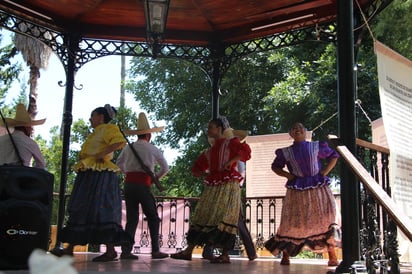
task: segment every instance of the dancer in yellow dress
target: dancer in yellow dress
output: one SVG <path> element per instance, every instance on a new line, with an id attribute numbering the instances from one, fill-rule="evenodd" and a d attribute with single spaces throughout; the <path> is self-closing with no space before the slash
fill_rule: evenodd
<path id="1" fill-rule="evenodd" d="M 62 231 L 61 241 L 66 242 L 70 244 L 68 248 L 64 250 L 63 254 L 73 254 L 73 245 L 98 244 L 105 244 L 107 248 L 105 253 L 93 259 L 93 261 L 102 262 L 115 260 L 117 256 L 114 246 L 119 245 L 132 240 L 123 229 L 121 225 L 121 204 L 120 181 L 117 173 L 121 172 L 118 166 L 111 161 L 113 157 L 113 152 L 122 148 L 126 145 L 126 141 L 117 125 L 108 123 L 114 118 L 116 112 L 114 108 L 109 105 L 103 107 L 99 107 L 92 111 L 90 119 L 91 126 L 94 130 L 87 138 L 81 149 L 79 161 L 75 164 L 74 168 L 77 173 L 73 189 L 68 204 L 68 211 L 69 217 L 66 225 Z"/>

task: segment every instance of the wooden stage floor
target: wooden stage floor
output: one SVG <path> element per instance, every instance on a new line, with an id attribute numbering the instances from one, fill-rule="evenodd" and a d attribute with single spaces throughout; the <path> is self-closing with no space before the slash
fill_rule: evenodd
<path id="1" fill-rule="evenodd" d="M 199 254 L 194 254 L 191 261 L 177 260 L 168 258 L 157 260 L 152 260 L 150 254 L 139 254 L 139 260 L 132 261 L 128 260 L 120 260 L 109 262 L 92 262 L 91 259 L 97 256 L 101 253 L 81 252 L 76 252 L 73 258 L 72 266 L 79 274 L 104 273 L 121 273 L 125 274 L 130 273 L 190 273 L 203 274 L 220 273 L 225 274 L 232 273 L 243 274 L 258 274 L 271 273 L 294 274 L 311 274 L 334 273 L 335 267 L 327 267 L 327 259 L 291 259 L 291 265 L 287 266 L 280 265 L 280 259 L 268 256 L 259 256 L 256 260 L 251 261 L 244 257 L 240 256 L 231 256 L 231 264 L 211 264 L 208 260 L 202 259 Z M 34 274 L 29 270 L 12 270 L 0 271 L 1 274 Z M 402 265 L 401 274 L 412 274 L 412 265 Z M 45 273 L 49 274 L 45 265 Z M 61 274 L 58 271 L 52 274 Z"/>

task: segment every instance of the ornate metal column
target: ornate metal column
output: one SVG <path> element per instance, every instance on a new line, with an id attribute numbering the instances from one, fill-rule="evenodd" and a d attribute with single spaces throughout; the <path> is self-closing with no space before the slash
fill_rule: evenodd
<path id="1" fill-rule="evenodd" d="M 64 65 L 66 74 L 66 84 L 63 115 L 63 128 L 62 132 L 63 137 L 62 158 L 59 199 L 59 205 L 57 226 L 56 243 L 54 249 L 63 249 L 60 238 L 61 232 L 64 222 L 65 212 L 65 201 L 67 180 L 68 168 L 68 163 L 70 144 L 71 127 L 73 118 L 72 113 L 74 81 L 76 69 L 76 53 L 79 52 L 79 45 L 81 37 L 72 34 L 64 36 L 64 44 L 66 47 L 66 52 L 67 61 Z"/>

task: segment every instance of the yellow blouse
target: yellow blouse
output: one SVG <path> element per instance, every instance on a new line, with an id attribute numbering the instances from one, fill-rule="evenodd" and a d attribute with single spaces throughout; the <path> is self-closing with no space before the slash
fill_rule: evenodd
<path id="1" fill-rule="evenodd" d="M 80 153 L 80 160 L 74 165 L 74 169 L 76 172 L 80 171 L 84 171 L 90 169 L 96 171 L 102 171 L 107 170 L 116 172 L 120 172 L 120 168 L 110 160 L 114 159 L 113 158 L 113 153 L 107 154 L 104 158 L 104 162 L 97 162 L 94 156 L 98 153 L 102 151 L 108 146 L 113 144 L 122 142 L 122 148 L 126 145 L 126 141 L 119 129 L 117 125 L 111 124 L 102 124 L 97 126 L 91 134 L 87 138 L 85 142 L 82 146 Z"/>

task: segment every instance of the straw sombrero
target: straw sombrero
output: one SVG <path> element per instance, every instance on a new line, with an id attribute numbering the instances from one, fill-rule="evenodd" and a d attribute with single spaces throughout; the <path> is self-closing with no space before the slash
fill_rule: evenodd
<path id="1" fill-rule="evenodd" d="M 155 127 L 151 128 L 149 125 L 149 123 L 145 114 L 146 113 L 141 112 L 139 115 L 137 125 L 137 129 L 131 130 L 132 129 L 128 129 L 124 131 L 126 135 L 140 135 L 155 132 L 159 132 L 163 130 L 164 129 L 163 125 L 162 127 Z"/>
<path id="2" fill-rule="evenodd" d="M 238 137 L 240 141 L 240 142 L 244 142 L 246 139 L 248 135 L 248 132 L 245 130 L 237 130 L 230 128 L 226 130 L 225 129 L 224 133 L 223 133 L 226 138 Z"/>
<path id="3" fill-rule="evenodd" d="M 238 137 L 241 143 L 245 142 L 246 139 L 248 135 L 248 132 L 245 130 L 237 130 L 230 128 L 228 129 L 226 129 L 223 133 L 224 137 L 228 139 L 235 137 Z M 208 137 L 208 141 L 210 145 L 212 145 L 215 139 Z"/>
<path id="4" fill-rule="evenodd" d="M 5 118 L 5 124 L 3 120 L 4 119 L 0 119 L 0 126 L 1 126 L 5 127 L 6 125 L 10 127 L 17 127 L 21 126 L 26 127 L 34 126 L 43 124 L 46 120 L 47 119 L 33 120 L 32 120 L 29 114 L 26 109 L 25 105 L 23 104 L 17 104 L 16 106 L 16 110 L 15 117 L 13 118 Z"/>

